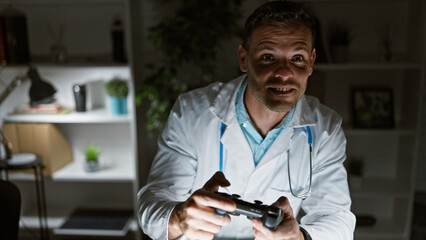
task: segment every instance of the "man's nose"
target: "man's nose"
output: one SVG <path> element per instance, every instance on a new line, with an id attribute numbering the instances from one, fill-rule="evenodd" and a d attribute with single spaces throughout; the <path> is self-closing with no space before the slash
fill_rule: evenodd
<path id="1" fill-rule="evenodd" d="M 281 61 L 276 67 L 274 71 L 275 78 L 276 77 L 281 78 L 284 80 L 285 80 L 292 76 L 293 74 L 288 62 L 289 61 Z"/>

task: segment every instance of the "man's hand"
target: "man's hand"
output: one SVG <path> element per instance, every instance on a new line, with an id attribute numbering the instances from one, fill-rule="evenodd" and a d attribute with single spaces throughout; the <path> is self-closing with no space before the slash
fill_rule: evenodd
<path id="1" fill-rule="evenodd" d="M 282 209 L 284 213 L 284 217 L 282 221 L 278 227 L 274 230 L 270 230 L 264 227 L 262 222 L 256 219 L 251 220 L 253 225 L 253 230 L 256 240 L 265 239 L 272 239 L 295 240 L 304 240 L 303 235 L 300 230 L 299 225 L 295 218 L 294 218 L 292 209 L 289 203 L 287 198 L 281 197 L 272 205 Z"/>
<path id="2" fill-rule="evenodd" d="M 231 185 L 222 172 L 216 172 L 211 179 L 207 181 L 203 187 L 195 192 L 184 202 L 178 204 L 174 209 L 169 220 L 168 231 L 168 239 L 174 239 L 184 234 L 187 237 L 191 239 L 213 239 L 215 233 L 219 232 L 223 226 L 229 224 L 231 220 L 229 216 L 222 217 L 215 214 L 215 208 L 219 208 L 231 212 L 235 211 L 236 206 L 233 201 L 217 195 L 213 193 L 218 190 L 219 186 L 224 187 Z"/>

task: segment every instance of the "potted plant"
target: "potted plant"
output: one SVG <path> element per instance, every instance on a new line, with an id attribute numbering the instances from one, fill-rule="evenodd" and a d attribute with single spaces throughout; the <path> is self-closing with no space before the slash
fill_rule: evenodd
<path id="1" fill-rule="evenodd" d="M 238 35 L 238 20 L 240 16 L 240 7 L 242 0 L 219 1 L 213 0 L 204 0 L 190 1 L 182 0 L 178 1 L 164 0 L 160 4 L 173 4 L 166 8 L 177 9 L 157 24 L 149 29 L 148 39 L 158 51 L 163 54 L 162 61 L 157 61 L 153 64 L 148 64 L 148 73 L 136 95 L 136 103 L 140 104 L 143 99 L 147 99 L 149 103 L 147 114 L 147 128 L 153 133 L 160 131 L 178 95 L 190 89 L 204 85 L 216 80 L 214 76 L 215 70 L 216 52 L 222 40 Z"/>
<path id="2" fill-rule="evenodd" d="M 93 172 L 99 170 L 99 161 L 100 147 L 92 143 L 91 143 L 85 148 L 84 152 L 85 158 L 86 161 L 84 166 L 86 171 L 89 172 Z"/>
<path id="3" fill-rule="evenodd" d="M 329 26 L 328 35 L 328 39 L 330 51 L 330 53 L 332 61 L 337 62 L 347 62 L 348 60 L 349 50 L 349 46 L 351 42 L 353 39 L 353 37 L 348 27 L 347 27 L 342 24 L 336 23 L 334 23 Z"/>
<path id="4" fill-rule="evenodd" d="M 114 77 L 114 78 L 107 82 L 104 86 L 106 92 L 110 97 L 110 106 L 111 112 L 114 116 L 115 115 L 127 114 L 127 102 L 128 88 L 127 81 L 123 79 L 116 77 Z"/>

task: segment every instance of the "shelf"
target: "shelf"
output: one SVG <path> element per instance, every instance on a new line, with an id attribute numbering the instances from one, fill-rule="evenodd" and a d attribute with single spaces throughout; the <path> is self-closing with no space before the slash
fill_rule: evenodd
<path id="1" fill-rule="evenodd" d="M 122 62 L 115 62 L 107 56 L 69 56 L 66 62 L 60 63 L 55 62 L 50 59 L 50 56 L 38 55 L 32 55 L 30 63 L 20 64 L 11 64 L 1 65 L 2 68 L 8 68 L 12 69 L 14 68 L 19 69 L 24 68 L 28 68 L 29 65 L 36 67 L 63 67 L 67 68 L 78 67 L 129 67 L 129 63 L 125 62 L 121 63 Z"/>
<path id="2" fill-rule="evenodd" d="M 333 4 L 340 3 L 379 3 L 389 3 L 396 2 L 394 3 L 402 2 L 402 3 L 406 0 L 302 0 L 302 2 L 309 3 L 335 3 Z"/>
<path id="3" fill-rule="evenodd" d="M 0 3 L 5 4 L 59 4 L 57 3 L 64 4 L 70 3 L 89 4 L 96 4 L 115 3 L 120 3 L 126 1 L 124 0 L 4 0 Z"/>
<path id="4" fill-rule="evenodd" d="M 54 229 L 54 233 L 59 235 L 78 236 L 113 236 L 122 237 L 126 236 L 133 218 L 132 210 L 128 209 L 117 209 L 95 208 L 97 209 L 89 208 L 77 208 L 70 214 L 65 222 L 58 228 Z"/>
<path id="5" fill-rule="evenodd" d="M 105 167 L 102 168 L 98 171 L 89 173 L 84 171 L 82 163 L 78 161 L 74 161 L 60 169 L 52 174 L 51 179 L 54 181 L 84 182 L 132 182 L 135 178 L 135 170 L 131 167 L 129 163 L 117 164 L 113 166 Z M 14 173 L 9 173 L 9 179 L 13 181 L 35 181 L 34 173 L 28 173 L 16 172 Z"/>
<path id="6" fill-rule="evenodd" d="M 415 130 L 407 129 L 397 129 L 399 128 L 393 129 L 365 129 L 345 128 L 344 126 L 344 131 L 347 137 L 348 136 L 364 136 L 368 137 L 369 136 L 379 136 L 377 135 L 384 136 L 413 136 L 413 138 L 416 134 Z"/>
<path id="7" fill-rule="evenodd" d="M 130 123 L 131 119 L 129 114 L 125 115 L 114 116 L 110 114 L 107 109 L 103 108 L 104 109 L 98 109 L 92 110 L 85 112 L 72 112 L 68 114 L 24 114 L 10 115 L 5 117 L 4 120 L 6 122 L 24 122 L 47 123 Z"/>
<path id="8" fill-rule="evenodd" d="M 124 62 L 122 63 L 111 61 L 113 60 L 109 58 L 108 54 L 107 56 L 69 56 L 67 62 L 61 63 L 57 63 L 52 61 L 49 56 L 31 56 L 32 61 L 31 65 L 36 66 L 45 67 L 43 66 L 62 67 L 118 67 L 128 67 L 128 63 Z M 23 66 L 21 65 L 15 65 L 17 66 Z"/>
<path id="9" fill-rule="evenodd" d="M 16 64 L 2 65 L 1 68 L 16 69 L 27 69 L 29 65 L 36 67 L 49 68 L 83 68 L 88 67 L 86 68 L 96 67 L 119 68 L 128 67 L 128 63 L 119 63 L 99 61 L 93 61 L 89 62 L 83 61 L 71 61 L 64 63 L 57 63 L 45 61 L 38 61 L 36 62 L 32 62 L 28 64 Z"/>
<path id="10" fill-rule="evenodd" d="M 36 212 L 32 215 L 27 215 L 21 216 L 20 224 L 20 228 L 24 231 L 23 229 L 33 229 L 37 235 L 38 233 L 39 224 L 39 220 Z M 59 213 L 61 214 L 48 212 L 48 216 L 47 220 L 49 229 L 55 229 L 60 227 L 65 221 L 68 215 L 69 214 L 63 213 Z M 136 219 L 132 218 L 130 222 L 129 230 L 132 231 L 136 232 L 138 229 L 138 225 Z"/>
<path id="11" fill-rule="evenodd" d="M 75 68 L 76 70 L 83 69 L 97 68 L 102 69 L 113 69 L 122 70 L 130 68 L 128 64 L 113 63 L 107 62 L 90 62 L 77 61 L 73 62 L 62 63 L 44 62 L 36 62 L 28 64 L 6 65 L 0 65 L 0 69 L 5 69 L 19 71 L 24 71 L 28 70 L 29 65 L 30 65 L 39 69 L 44 69 L 44 70 L 48 69 L 63 70 L 72 70 Z"/>
<path id="12" fill-rule="evenodd" d="M 403 239 L 405 235 L 403 227 L 398 224 L 397 220 L 390 218 L 377 218 L 375 226 L 361 227 L 357 227 L 355 231 L 355 239 L 390 239 L 388 240 L 395 239 Z"/>
<path id="13" fill-rule="evenodd" d="M 314 64 L 314 70 L 333 71 L 345 71 L 358 70 L 356 71 L 365 70 L 377 70 L 386 71 L 409 70 L 420 70 L 421 68 L 420 64 L 414 63 L 382 63 L 372 62 L 370 63 L 318 63 Z"/>
<path id="14" fill-rule="evenodd" d="M 92 182 L 130 182 L 134 181 L 135 177 L 135 171 L 130 163 L 126 162 L 122 164 L 116 163 L 112 166 L 101 167 L 99 171 L 89 173 L 84 171 L 82 161 L 74 161 L 62 168 L 52 174 L 52 181 L 72 181 L 79 182 L 83 181 Z"/>
<path id="15" fill-rule="evenodd" d="M 354 188 L 350 188 L 351 196 L 354 197 L 400 197 L 405 198 L 410 196 L 410 187 L 403 182 L 397 180 L 391 179 L 369 178 L 363 178 L 361 181 L 361 186 Z"/>

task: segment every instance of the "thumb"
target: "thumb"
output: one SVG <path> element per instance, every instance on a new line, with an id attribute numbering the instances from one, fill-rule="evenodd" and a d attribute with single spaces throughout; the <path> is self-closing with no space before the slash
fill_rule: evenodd
<path id="1" fill-rule="evenodd" d="M 285 218 L 286 217 L 293 217 L 293 212 L 289 202 L 287 198 L 283 196 L 282 196 L 274 203 L 272 205 L 279 208 L 283 210 Z"/>
<path id="2" fill-rule="evenodd" d="M 204 190 L 212 192 L 217 191 L 219 187 L 226 187 L 231 185 L 229 181 L 227 180 L 222 172 L 218 171 L 207 181 L 203 187 Z"/>

